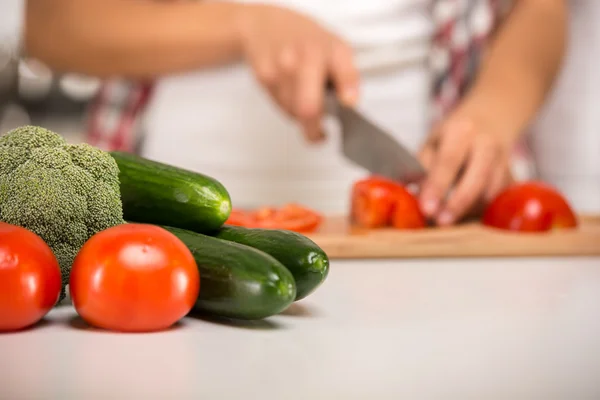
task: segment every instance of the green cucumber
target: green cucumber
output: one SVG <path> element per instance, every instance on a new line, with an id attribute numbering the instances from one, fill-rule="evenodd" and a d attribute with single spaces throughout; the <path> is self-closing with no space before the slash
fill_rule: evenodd
<path id="1" fill-rule="evenodd" d="M 181 240 L 192 252 L 200 272 L 200 294 L 193 309 L 224 317 L 250 320 L 261 319 L 283 312 L 293 301 L 296 295 L 296 286 L 293 276 L 281 263 L 271 256 L 251 247 L 177 228 L 162 226 Z"/>
<path id="2" fill-rule="evenodd" d="M 215 179 L 204 175 L 143 158 L 135 155 L 121 152 L 110 152 L 120 168 L 120 185 L 124 216 L 127 221 L 172 226 L 197 232 L 207 232 L 219 228 L 227 219 L 231 211 L 231 201 L 229 193 L 223 185 Z"/>
<path id="3" fill-rule="evenodd" d="M 237 227 L 238 226 L 224 226 L 213 235 L 218 238 L 253 247 L 272 256 L 284 265 L 292 274 L 296 282 L 297 292 L 295 301 L 306 297 L 319 287 L 327 278 L 329 271 L 329 259 L 325 252 L 315 243 L 305 236 L 292 231 Z"/>

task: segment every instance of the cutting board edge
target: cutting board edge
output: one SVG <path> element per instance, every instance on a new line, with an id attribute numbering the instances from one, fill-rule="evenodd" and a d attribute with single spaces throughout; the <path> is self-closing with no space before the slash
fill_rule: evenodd
<path id="1" fill-rule="evenodd" d="M 476 222 L 448 228 L 407 231 L 384 229 L 368 231 L 362 230 L 354 230 L 348 226 L 346 217 L 328 217 L 329 231 L 317 232 L 307 236 L 324 249 L 331 259 L 377 259 L 462 258 L 487 258 L 516 257 L 522 258 L 543 257 L 573 257 L 600 256 L 600 215 L 580 215 L 581 224 L 579 229 L 538 233 L 520 233 L 503 231 L 485 227 Z M 338 225 L 339 231 L 334 230 Z"/>

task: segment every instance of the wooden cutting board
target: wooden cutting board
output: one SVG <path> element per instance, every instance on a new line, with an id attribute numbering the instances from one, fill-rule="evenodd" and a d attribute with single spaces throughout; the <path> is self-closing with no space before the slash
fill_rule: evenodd
<path id="1" fill-rule="evenodd" d="M 458 226 L 445 228 L 428 228 L 423 230 L 407 231 L 389 229 L 371 230 L 363 230 L 349 226 L 347 217 L 328 218 L 318 232 L 308 236 L 323 248 L 331 259 L 386 258 L 479 257 L 499 257 L 518 256 L 522 257 L 543 256 L 581 256 L 600 255 L 600 216 L 580 216 L 580 225 L 577 229 L 539 233 L 514 233 L 485 227 L 476 222 L 467 223 Z"/>

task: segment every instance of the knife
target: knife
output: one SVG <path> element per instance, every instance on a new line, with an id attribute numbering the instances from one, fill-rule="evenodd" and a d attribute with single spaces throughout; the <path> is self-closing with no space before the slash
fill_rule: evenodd
<path id="1" fill-rule="evenodd" d="M 327 105 L 340 120 L 342 135 L 342 151 L 345 157 L 357 165 L 367 170 L 372 174 L 382 176 L 405 183 L 415 183 L 423 179 L 426 175 L 426 171 L 420 162 L 410 151 L 387 132 L 378 126 L 352 107 L 348 107 L 339 102 L 334 92 L 332 83 L 328 82 L 326 91 L 327 95 Z"/>

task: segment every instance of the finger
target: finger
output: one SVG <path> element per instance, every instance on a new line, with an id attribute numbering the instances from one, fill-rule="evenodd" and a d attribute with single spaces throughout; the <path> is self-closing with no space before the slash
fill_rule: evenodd
<path id="1" fill-rule="evenodd" d="M 296 118 L 294 106 L 294 87 L 290 84 L 283 82 L 281 84 L 273 88 L 272 93 L 273 98 L 278 104 L 283 112 L 290 118 Z"/>
<path id="2" fill-rule="evenodd" d="M 325 56 L 318 45 L 307 45 L 303 49 L 301 65 L 298 69 L 295 83 L 296 95 L 295 103 L 297 116 L 305 131 L 305 135 L 309 141 L 314 142 L 322 140 L 323 136 L 321 128 L 321 121 L 326 73 Z"/>
<path id="3" fill-rule="evenodd" d="M 294 99 L 294 94 L 295 90 L 294 83 L 294 75 L 297 67 L 298 57 L 295 48 L 287 46 L 279 54 L 277 58 L 279 70 L 279 82 L 275 87 L 277 99 L 282 109 L 291 117 L 295 118 Z"/>
<path id="4" fill-rule="evenodd" d="M 291 117 L 293 117 L 293 110 L 285 105 L 286 101 L 284 99 L 286 94 L 281 91 L 281 87 L 279 84 L 281 73 L 277 60 L 270 51 L 263 50 L 261 51 L 253 51 L 248 54 L 250 54 L 249 63 L 257 80 L 269 94 L 273 100 L 273 101 L 277 103 L 283 111 Z"/>
<path id="5" fill-rule="evenodd" d="M 436 135 L 435 130 L 429 137 L 418 154 L 418 157 L 425 170 L 430 170 L 433 164 L 437 147 Z"/>
<path id="6" fill-rule="evenodd" d="M 344 105 L 353 106 L 358 102 L 359 82 L 359 73 L 355 66 L 352 52 L 349 47 L 341 43 L 334 43 L 329 64 L 330 77 L 336 89 L 337 96 Z"/>
<path id="7" fill-rule="evenodd" d="M 470 154 L 465 172 L 444 205 L 437 219 L 438 225 L 449 225 L 454 223 L 464 216 L 483 194 L 493 171 L 497 156 L 493 142 L 485 136 L 480 136 L 475 143 Z"/>
<path id="8" fill-rule="evenodd" d="M 314 119 L 310 119 L 303 122 L 302 127 L 305 136 L 310 143 L 320 143 L 324 141 L 326 137 L 324 133 L 321 121 L 318 117 Z"/>
<path id="9" fill-rule="evenodd" d="M 430 171 L 435 157 L 435 153 L 437 148 L 437 127 L 435 127 L 427 138 L 427 139 L 418 154 L 418 158 L 426 171 Z M 419 182 L 418 182 L 413 193 L 419 198 L 421 192 L 425 177 Z"/>
<path id="10" fill-rule="evenodd" d="M 506 163 L 503 162 L 496 165 L 491 175 L 489 184 L 484 195 L 484 200 L 488 202 L 494 199 L 500 192 L 503 189 L 510 183 L 510 176 L 508 167 Z"/>
<path id="11" fill-rule="evenodd" d="M 278 63 L 283 75 L 287 77 L 292 77 L 297 67 L 298 62 L 298 58 L 297 49 L 292 46 L 285 46 L 280 52 L 278 58 Z"/>
<path id="12" fill-rule="evenodd" d="M 433 162 L 435 154 L 435 147 L 431 144 L 426 144 L 421 150 L 418 154 L 418 158 L 426 171 L 429 171 Z M 411 192 L 417 196 L 420 196 L 421 191 L 423 186 L 424 180 L 420 180 L 416 184 Z"/>
<path id="13" fill-rule="evenodd" d="M 270 52 L 265 51 L 260 54 L 253 55 L 250 60 L 250 64 L 259 83 L 269 91 L 273 91 L 279 79 L 279 70 L 278 66 Z"/>
<path id="14" fill-rule="evenodd" d="M 463 165 L 471 146 L 469 137 L 472 133 L 472 124 L 461 121 L 456 122 L 452 122 L 443 127 L 440 132 L 438 149 L 435 153 L 431 168 L 425 181 L 421 192 L 420 199 L 421 207 L 426 216 L 432 217 L 439 212 L 441 202 L 455 181 L 460 170 Z"/>

